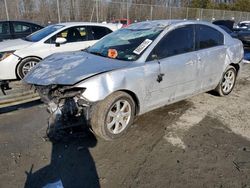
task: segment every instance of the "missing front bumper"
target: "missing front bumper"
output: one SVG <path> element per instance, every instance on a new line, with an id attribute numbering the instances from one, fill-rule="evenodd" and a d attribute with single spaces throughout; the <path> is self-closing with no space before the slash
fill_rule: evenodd
<path id="1" fill-rule="evenodd" d="M 70 129 L 77 127 L 89 128 L 90 108 L 89 104 L 84 103 L 80 100 L 77 101 L 72 98 L 66 98 L 68 99 L 64 99 L 59 103 L 57 104 L 51 101 L 51 102 L 47 104 L 48 108 L 47 109 L 50 115 L 48 119 L 47 135 L 49 138 L 56 137 L 60 134 L 60 132 L 65 130 Z"/>

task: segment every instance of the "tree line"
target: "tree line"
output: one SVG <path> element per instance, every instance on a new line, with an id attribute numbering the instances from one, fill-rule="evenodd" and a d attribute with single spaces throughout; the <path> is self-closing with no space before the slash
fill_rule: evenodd
<path id="1" fill-rule="evenodd" d="M 159 5 L 171 6 L 178 7 L 188 7 L 195 8 L 214 9 L 226 10 L 239 11 L 250 12 L 250 0 L 230 0 L 232 1 L 227 0 L 227 3 L 222 1 L 223 0 L 113 0 L 113 2 L 129 2 L 139 4 Z"/>
<path id="2" fill-rule="evenodd" d="M 208 10 L 202 11 L 202 19 L 220 18 L 220 17 L 240 19 L 248 19 L 249 15 L 244 12 L 250 12 L 250 0 L 226 0 L 232 3 L 218 3 L 223 1 L 221 0 L 57 0 L 6 0 L 9 18 L 13 20 L 31 20 L 45 25 L 49 23 L 55 23 L 59 21 L 59 14 L 62 21 L 96 21 L 100 22 L 105 21 L 110 21 L 117 18 L 128 18 L 139 21 L 141 20 L 160 19 L 195 19 L 201 17 L 201 12 L 199 8 L 212 10 Z M 3 0 L 0 0 L 0 19 L 2 20 L 6 19 L 6 8 Z M 197 10 L 193 9 L 188 11 L 187 7 L 194 8 L 198 8 Z M 211 9 L 219 9 L 224 11 L 215 11 Z M 232 11 L 241 11 L 239 12 L 229 12 Z M 225 10 L 229 10 L 225 14 Z"/>
<path id="3" fill-rule="evenodd" d="M 237 11 L 250 12 L 250 0 L 235 0 L 230 3 L 220 3 L 216 2 L 213 0 L 193 0 L 191 1 L 186 1 L 186 6 L 192 7 L 195 8 L 213 9 L 228 10 Z"/>

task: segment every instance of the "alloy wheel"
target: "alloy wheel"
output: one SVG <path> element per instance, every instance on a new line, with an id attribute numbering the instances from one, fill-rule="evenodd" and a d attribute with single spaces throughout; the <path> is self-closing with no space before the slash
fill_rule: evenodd
<path id="1" fill-rule="evenodd" d="M 131 106 L 129 102 L 125 100 L 117 100 L 110 109 L 107 115 L 106 122 L 107 128 L 110 133 L 114 134 L 118 134 L 122 132 L 128 125 L 131 118 L 132 113 Z"/>
<path id="2" fill-rule="evenodd" d="M 39 63 L 36 61 L 30 61 L 26 63 L 25 63 L 23 67 L 22 66 L 22 71 L 23 75 L 26 75 L 31 69 L 35 67 L 36 63 L 37 64 Z"/>
<path id="3" fill-rule="evenodd" d="M 235 79 L 235 72 L 231 69 L 227 71 L 224 76 L 222 82 L 222 89 L 224 93 L 229 93 L 232 89 L 234 87 Z"/>

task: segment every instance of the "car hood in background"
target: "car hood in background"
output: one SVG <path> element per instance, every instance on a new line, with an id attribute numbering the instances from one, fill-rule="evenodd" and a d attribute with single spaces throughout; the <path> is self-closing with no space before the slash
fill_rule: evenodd
<path id="1" fill-rule="evenodd" d="M 28 73 L 24 79 L 25 82 L 29 84 L 40 85 L 73 85 L 80 81 L 97 74 L 118 69 L 124 68 L 128 66 L 133 64 L 133 62 L 129 62 L 116 60 L 95 55 L 86 52 L 80 51 L 76 51 L 78 52 L 58 53 L 50 56 L 42 61 L 34 68 Z"/>
<path id="2" fill-rule="evenodd" d="M 15 39 L 13 40 L 7 40 L 0 42 L 0 52 L 13 51 L 24 48 L 34 43 L 32 42 L 26 41 L 22 39 Z"/>

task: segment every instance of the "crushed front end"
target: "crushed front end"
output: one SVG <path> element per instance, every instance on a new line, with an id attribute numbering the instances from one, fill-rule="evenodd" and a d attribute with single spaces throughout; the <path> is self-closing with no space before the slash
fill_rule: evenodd
<path id="1" fill-rule="evenodd" d="M 71 86 L 51 85 L 49 86 L 35 86 L 36 90 L 40 96 L 42 101 L 47 105 L 47 109 L 50 115 L 48 119 L 48 129 L 47 133 L 55 132 L 55 131 L 63 129 L 77 126 L 81 125 L 88 125 L 91 104 L 87 100 L 83 98 L 81 94 L 85 91 L 85 88 L 76 88 Z"/>

